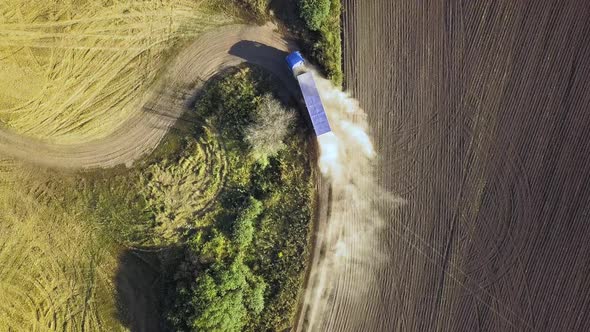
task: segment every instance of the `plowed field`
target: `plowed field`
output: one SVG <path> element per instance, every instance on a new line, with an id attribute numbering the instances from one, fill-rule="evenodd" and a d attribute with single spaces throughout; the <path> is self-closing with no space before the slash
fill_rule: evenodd
<path id="1" fill-rule="evenodd" d="M 327 298 L 331 301 L 313 330 L 325 331 L 590 331 L 590 138 L 590 3 L 583 1 L 464 1 L 428 2 L 379 0 L 369 1 L 345 0 L 344 25 L 345 74 L 348 87 L 368 114 L 380 160 L 378 179 L 390 192 L 403 198 L 407 203 L 394 209 L 383 207 L 387 226 L 370 244 L 370 251 L 387 253 L 387 261 L 351 263 L 342 275 L 330 275 L 335 280 Z M 366 284 L 360 284 L 350 277 L 361 265 Z"/>

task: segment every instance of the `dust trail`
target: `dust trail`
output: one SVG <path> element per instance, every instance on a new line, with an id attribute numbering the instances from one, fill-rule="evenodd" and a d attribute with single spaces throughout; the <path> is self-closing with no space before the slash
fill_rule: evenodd
<path id="1" fill-rule="evenodd" d="M 368 133 L 366 115 L 357 101 L 316 74 L 314 77 L 333 132 L 318 137 L 320 152 L 319 167 L 332 190 L 331 200 L 327 220 L 318 232 L 317 251 L 321 253 L 313 259 L 308 289 L 304 300 L 302 320 L 299 325 L 299 329 L 312 330 L 326 330 L 327 326 L 322 326 L 322 318 L 337 305 L 354 305 L 362 298 L 379 294 L 376 283 L 376 271 L 386 260 L 387 253 L 383 253 L 377 237 L 378 233 L 386 225 L 379 211 L 380 207 L 394 207 L 404 202 L 387 192 L 379 186 L 374 175 L 376 153 Z M 357 315 L 364 315 L 360 308 Z"/>

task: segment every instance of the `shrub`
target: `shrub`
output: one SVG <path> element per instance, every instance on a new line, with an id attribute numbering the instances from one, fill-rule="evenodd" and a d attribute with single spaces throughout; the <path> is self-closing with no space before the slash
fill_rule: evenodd
<path id="1" fill-rule="evenodd" d="M 219 130 L 222 137 L 231 142 L 237 143 L 242 142 L 245 128 L 252 123 L 252 119 L 257 108 L 260 102 L 260 98 L 257 91 L 258 87 L 256 83 L 253 79 L 253 73 L 249 68 L 245 68 L 238 71 L 234 74 L 223 78 L 215 84 L 206 88 L 204 95 L 197 105 L 196 110 L 197 114 L 205 118 L 209 121 Z"/>
<path id="2" fill-rule="evenodd" d="M 189 248 L 188 257 L 207 255 L 211 257 L 218 257 L 204 272 L 199 274 L 196 278 L 187 282 L 179 281 L 174 298 L 174 307 L 169 313 L 168 320 L 175 330 L 192 331 L 241 331 L 248 321 L 258 315 L 264 308 L 264 293 L 267 287 L 263 278 L 252 273 L 250 269 L 243 261 L 245 250 L 251 244 L 254 233 L 254 221 L 263 210 L 262 202 L 250 197 L 235 221 L 232 240 L 235 248 L 227 263 L 222 259 L 227 243 L 223 235 L 213 228 L 214 235 L 207 242 Z M 204 259 L 189 259 L 186 263 L 189 270 L 197 270 Z M 186 275 L 178 275 L 182 280 Z M 201 233 L 197 236 L 202 239 Z"/>
<path id="3" fill-rule="evenodd" d="M 238 256 L 234 261 L 228 264 L 214 264 L 204 273 L 197 277 L 192 287 L 181 287 L 177 289 L 176 300 L 176 305 L 169 317 L 169 321 L 173 326 L 175 330 L 190 331 L 241 331 L 249 318 L 260 313 L 265 304 L 259 295 L 264 293 L 266 285 L 262 279 L 253 275 L 250 270 Z"/>
<path id="4" fill-rule="evenodd" d="M 252 241 L 254 232 L 254 222 L 257 217 L 262 213 L 263 208 L 261 202 L 257 200 L 250 196 L 247 208 L 243 210 L 236 220 L 234 226 L 233 239 L 236 243 L 239 250 L 243 250 L 250 245 Z"/>
<path id="5" fill-rule="evenodd" d="M 246 130 L 245 138 L 251 147 L 253 157 L 264 164 L 268 163 L 268 158 L 276 155 L 285 145 L 283 141 L 289 131 L 289 127 L 293 124 L 295 118 L 293 112 L 289 111 L 282 107 L 278 100 L 267 94 L 262 98 L 260 107 L 258 107 L 254 116 L 254 121 Z"/>
<path id="6" fill-rule="evenodd" d="M 211 230 L 210 240 L 206 242 L 200 247 L 194 248 L 197 250 L 195 260 L 202 263 L 212 263 L 218 261 L 222 261 L 228 254 L 230 244 L 224 234 L 216 229 Z"/>
<path id="7" fill-rule="evenodd" d="M 300 16 L 304 21 L 307 28 L 313 32 L 303 38 L 310 43 L 306 45 L 307 50 L 311 52 L 311 59 L 319 64 L 328 78 L 332 80 L 336 85 L 341 85 L 343 80 L 342 65 L 341 24 L 341 0 L 299 0 Z"/>
<path id="8" fill-rule="evenodd" d="M 300 13 L 302 18 L 305 22 L 307 26 L 310 30 L 316 31 L 320 29 L 322 25 L 330 13 L 330 0 L 300 0 L 299 4 L 300 8 Z"/>
<path id="9" fill-rule="evenodd" d="M 342 68 L 342 56 L 340 16 L 341 6 L 340 0 L 331 0 L 330 16 L 326 20 L 319 31 L 319 37 L 313 47 L 313 56 L 323 67 L 327 75 L 334 83 L 338 85 L 342 84 L 343 77 Z"/>

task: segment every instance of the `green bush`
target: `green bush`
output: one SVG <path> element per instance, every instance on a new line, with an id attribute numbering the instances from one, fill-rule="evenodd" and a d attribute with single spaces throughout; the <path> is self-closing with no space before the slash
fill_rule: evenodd
<path id="1" fill-rule="evenodd" d="M 264 309 L 264 293 L 267 286 L 263 278 L 252 273 L 249 267 L 243 261 L 245 250 L 250 246 L 254 233 L 254 224 L 263 209 L 261 202 L 249 196 L 246 203 L 238 214 L 233 226 L 232 242 L 233 251 L 228 262 L 224 259 L 227 241 L 223 235 L 213 228 L 210 240 L 203 243 L 202 238 L 203 233 L 199 233 L 193 244 L 198 244 L 189 248 L 189 259 L 185 264 L 185 269 L 197 271 L 207 262 L 202 259 L 203 255 L 218 257 L 208 267 L 193 280 L 181 280 L 188 276 L 182 273 L 174 297 L 174 307 L 169 313 L 168 319 L 175 330 L 192 331 L 241 331 L 248 321 L 258 315 Z M 221 217 L 218 222 L 224 221 Z"/>
<path id="2" fill-rule="evenodd" d="M 316 31 L 320 29 L 328 17 L 330 13 L 330 0 L 300 0 L 299 4 L 301 17 L 305 22 L 308 28 L 313 31 Z"/>
<path id="3" fill-rule="evenodd" d="M 242 144 L 246 127 L 252 123 L 255 111 L 259 107 L 261 98 L 257 91 L 258 87 L 256 83 L 253 79 L 253 75 L 250 69 L 243 69 L 230 76 L 226 76 L 214 85 L 208 87 L 203 97 L 196 107 L 197 114 L 203 117 L 220 131 L 221 136 L 231 141 L 230 143 Z"/>
<path id="4" fill-rule="evenodd" d="M 233 239 L 238 249 L 238 250 L 242 251 L 248 247 L 252 241 L 254 232 L 254 223 L 256 218 L 262 213 L 263 207 L 261 202 L 257 200 L 250 196 L 247 208 L 243 210 L 237 218 L 234 225 L 233 234 Z"/>
<path id="5" fill-rule="evenodd" d="M 315 43 L 313 51 L 315 59 L 320 63 L 321 63 L 328 77 L 337 85 L 341 85 L 343 81 L 343 76 L 341 64 L 342 60 L 341 37 L 340 30 L 334 31 L 327 29 L 321 33 L 321 35 L 318 41 Z"/>
<path id="6" fill-rule="evenodd" d="M 216 229 L 212 229 L 208 236 L 209 240 L 204 242 L 200 239 L 194 239 L 193 244 L 197 244 L 195 245 L 194 259 L 203 264 L 213 263 L 215 262 L 222 261 L 229 255 L 230 245 L 228 238 L 223 233 Z M 203 231 L 196 236 L 199 237 L 204 236 Z"/>
<path id="7" fill-rule="evenodd" d="M 327 76 L 337 85 L 341 85 L 343 80 L 342 65 L 341 24 L 341 0 L 299 0 L 300 15 L 305 22 L 308 29 L 314 31 L 306 38 L 311 40 L 311 45 L 307 45 L 311 51 L 311 58 L 319 64 Z"/>
<path id="8" fill-rule="evenodd" d="M 243 262 L 242 258 L 238 257 L 228 264 L 214 264 L 204 273 L 199 275 L 192 286 L 178 288 L 176 296 L 176 306 L 168 318 L 175 330 L 184 331 L 241 331 L 251 317 L 258 315 L 264 306 L 263 300 L 259 295 L 264 292 L 266 285 L 262 279 L 253 275 L 250 270 Z"/>

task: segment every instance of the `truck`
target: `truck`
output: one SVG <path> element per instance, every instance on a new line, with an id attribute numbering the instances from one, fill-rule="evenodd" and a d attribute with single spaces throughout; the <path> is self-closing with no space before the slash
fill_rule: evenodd
<path id="1" fill-rule="evenodd" d="M 295 51 L 286 57 L 286 61 L 290 69 L 298 81 L 311 122 L 315 133 L 317 137 L 331 132 L 331 128 L 323 105 L 311 71 L 306 70 L 305 60 L 299 51 Z"/>

